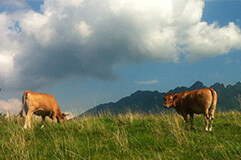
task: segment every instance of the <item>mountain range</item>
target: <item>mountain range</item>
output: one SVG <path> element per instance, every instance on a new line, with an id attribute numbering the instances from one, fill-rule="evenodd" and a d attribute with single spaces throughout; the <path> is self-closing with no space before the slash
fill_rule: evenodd
<path id="1" fill-rule="evenodd" d="M 168 111 L 163 106 L 165 94 L 167 93 L 155 91 L 141 91 L 139 90 L 129 96 L 125 97 L 114 103 L 114 102 L 107 103 L 98 105 L 76 117 L 81 117 L 85 115 L 96 115 L 108 113 L 113 115 L 124 114 L 128 112 L 149 114 L 152 113 L 158 113 Z M 241 82 L 238 82 L 234 85 L 229 85 L 225 86 L 224 84 L 216 83 L 210 86 L 212 88 L 217 92 L 218 96 L 217 111 L 228 111 L 232 110 L 241 111 Z M 168 93 L 178 93 L 186 91 L 194 90 L 198 89 L 207 88 L 202 82 L 198 81 L 189 87 L 178 87 L 167 92 Z"/>

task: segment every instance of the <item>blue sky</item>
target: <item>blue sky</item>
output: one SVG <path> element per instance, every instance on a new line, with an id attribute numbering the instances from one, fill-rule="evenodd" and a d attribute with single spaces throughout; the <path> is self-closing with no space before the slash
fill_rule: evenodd
<path id="1" fill-rule="evenodd" d="M 230 1 L 218 0 L 210 0 L 204 1 L 200 0 L 156 1 L 134 0 L 130 2 L 123 0 L 84 1 L 78 0 L 63 1 L 49 0 L 11 0 L 9 1 L 0 1 L 0 33 L 1 37 L 0 56 L 0 85 L 3 89 L 0 96 L 2 106 L 11 108 L 14 99 L 14 105 L 22 105 L 16 101 L 20 100 L 24 90 L 29 89 L 38 92 L 43 92 L 53 94 L 64 111 L 81 112 L 101 103 L 114 102 L 138 90 L 157 90 L 161 92 L 165 92 L 178 86 L 190 86 L 198 80 L 202 81 L 207 87 L 217 82 L 226 84 L 234 84 L 241 80 L 241 30 L 241 0 Z"/>

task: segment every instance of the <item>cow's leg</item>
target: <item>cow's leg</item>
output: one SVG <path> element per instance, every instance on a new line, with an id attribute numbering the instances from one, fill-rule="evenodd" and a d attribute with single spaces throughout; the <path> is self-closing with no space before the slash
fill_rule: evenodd
<path id="1" fill-rule="evenodd" d="M 209 131 L 209 111 L 208 107 L 205 107 L 206 109 L 204 116 L 205 118 L 205 131 Z"/>
<path id="2" fill-rule="evenodd" d="M 191 127 L 191 129 L 195 130 L 194 123 L 194 114 L 192 112 L 190 115 Z"/>
<path id="3" fill-rule="evenodd" d="M 24 127 L 25 129 L 30 128 L 30 121 L 32 116 L 34 112 L 35 111 L 29 110 L 25 118 L 25 123 Z"/>
<path id="4" fill-rule="evenodd" d="M 52 122 L 55 123 L 56 123 L 56 116 L 57 116 L 56 112 L 54 112 L 52 118 Z"/>
<path id="5" fill-rule="evenodd" d="M 185 123 L 185 130 L 188 130 L 188 120 L 187 116 L 189 115 L 186 114 L 181 115 L 183 116 Z"/>
<path id="6" fill-rule="evenodd" d="M 41 128 L 43 128 L 45 124 L 45 117 L 47 116 L 42 116 L 42 124 Z"/>
<path id="7" fill-rule="evenodd" d="M 205 115 L 204 118 L 205 116 L 205 131 L 209 131 L 209 116 Z"/>
<path id="8" fill-rule="evenodd" d="M 208 131 L 212 131 L 212 125 L 214 117 L 212 114 L 210 114 L 209 119 L 209 127 Z"/>
<path id="9" fill-rule="evenodd" d="M 215 111 L 216 107 L 213 109 L 212 107 L 211 110 L 209 112 L 209 131 L 212 131 L 212 126 L 214 118 Z"/>

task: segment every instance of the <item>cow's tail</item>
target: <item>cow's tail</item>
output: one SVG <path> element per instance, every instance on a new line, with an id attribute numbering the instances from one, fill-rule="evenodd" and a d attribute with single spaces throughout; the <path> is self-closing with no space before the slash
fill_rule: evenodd
<path id="1" fill-rule="evenodd" d="M 23 111 L 26 104 L 26 101 L 28 92 L 26 91 L 25 91 L 22 97 L 22 108 L 16 117 L 20 116 L 21 117 L 25 117 L 23 115 Z"/>
<path id="2" fill-rule="evenodd" d="M 209 116 L 210 120 L 213 119 L 214 119 L 215 110 L 216 110 L 217 101 L 218 97 L 216 91 L 212 88 L 210 88 L 210 89 L 212 96 L 212 101 L 211 105 L 209 109 Z"/>
<path id="3" fill-rule="evenodd" d="M 24 117 L 23 114 L 23 108 L 22 108 L 19 113 L 18 113 L 16 117 L 21 116 L 19 117 Z"/>

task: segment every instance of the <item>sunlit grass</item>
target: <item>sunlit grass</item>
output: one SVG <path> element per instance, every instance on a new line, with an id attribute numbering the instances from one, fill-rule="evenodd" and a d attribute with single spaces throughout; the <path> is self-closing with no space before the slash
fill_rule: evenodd
<path id="1" fill-rule="evenodd" d="M 213 132 L 204 132 L 204 120 L 203 116 L 196 116 L 194 122 L 196 130 L 184 131 L 184 123 L 181 116 L 173 113 L 166 115 L 150 115 L 146 116 L 139 114 L 134 114 L 128 113 L 125 115 L 113 116 L 87 117 L 77 120 L 69 121 L 62 124 L 53 124 L 49 122 L 46 124 L 45 128 L 41 129 L 41 122 L 35 119 L 33 123 L 33 128 L 27 130 L 23 129 L 23 119 L 11 117 L 10 119 L 0 119 L 0 159 L 241 159 L 241 114 L 237 112 L 231 112 L 227 113 L 218 113 L 215 118 L 213 128 Z"/>

